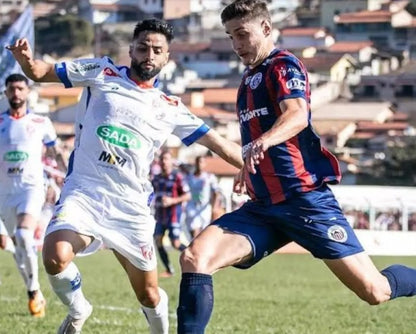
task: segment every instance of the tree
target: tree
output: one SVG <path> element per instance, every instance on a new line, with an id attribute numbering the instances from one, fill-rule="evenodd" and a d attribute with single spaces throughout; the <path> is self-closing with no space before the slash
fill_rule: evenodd
<path id="1" fill-rule="evenodd" d="M 74 15 L 63 15 L 55 14 L 48 17 L 41 17 L 35 21 L 35 29 L 36 51 L 41 54 L 54 54 L 58 56 L 69 55 L 76 57 L 92 51 L 92 43 L 94 35 L 93 28 L 90 23 Z"/>
<path id="2" fill-rule="evenodd" d="M 386 180 L 390 180 L 396 184 L 398 183 L 403 185 L 410 186 L 416 185 L 416 137 L 412 136 L 405 137 L 400 140 L 395 141 L 393 146 L 388 147 L 385 152 L 386 158 L 381 162 L 380 166 L 384 172 L 382 178 Z"/>

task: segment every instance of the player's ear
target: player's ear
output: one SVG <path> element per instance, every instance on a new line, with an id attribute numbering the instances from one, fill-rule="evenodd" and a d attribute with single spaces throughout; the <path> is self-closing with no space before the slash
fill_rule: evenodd
<path id="1" fill-rule="evenodd" d="M 271 34 L 272 29 L 271 24 L 268 20 L 263 20 L 261 25 L 262 25 L 263 34 L 267 37 Z"/>
<path id="2" fill-rule="evenodd" d="M 133 45 L 131 44 L 129 44 L 129 56 L 132 57 L 132 55 Z"/>

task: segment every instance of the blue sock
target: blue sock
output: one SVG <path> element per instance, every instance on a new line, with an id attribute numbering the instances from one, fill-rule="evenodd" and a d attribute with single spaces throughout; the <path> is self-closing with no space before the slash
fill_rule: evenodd
<path id="1" fill-rule="evenodd" d="M 399 297 L 406 296 L 410 297 L 416 295 L 416 269 L 411 268 L 401 265 L 393 265 L 388 267 L 380 272 L 387 278 L 390 285 L 392 291 L 390 299 L 393 299 Z"/>
<path id="2" fill-rule="evenodd" d="M 177 309 L 177 319 L 178 323 L 177 332 L 179 334 L 203 334 L 208 323 L 213 309 L 213 290 L 212 277 L 211 275 L 195 273 L 183 273 L 180 286 L 179 305 Z"/>
<path id="3" fill-rule="evenodd" d="M 172 267 L 171 267 L 167 252 L 163 246 L 159 247 L 158 248 L 159 255 L 161 259 L 161 260 L 167 271 L 172 273 Z"/>

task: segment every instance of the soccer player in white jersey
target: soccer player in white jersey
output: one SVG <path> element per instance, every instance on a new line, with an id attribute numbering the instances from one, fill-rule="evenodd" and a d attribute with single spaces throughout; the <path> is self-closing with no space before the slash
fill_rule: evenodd
<path id="1" fill-rule="evenodd" d="M 191 192 L 191 200 L 187 202 L 186 209 L 186 216 L 185 221 L 192 238 L 199 234 L 201 230 L 207 226 L 211 222 L 212 216 L 212 210 L 217 200 L 219 189 L 217 179 L 214 175 L 205 171 L 206 161 L 204 156 L 198 156 L 195 160 L 195 171 L 187 177 L 188 184 Z"/>
<path id="2" fill-rule="evenodd" d="M 27 99 L 29 92 L 28 81 L 26 77 L 20 74 L 11 74 L 5 81 L 5 94 L 11 107 L 0 115 L 0 221 L 0 240 L 1 248 L 7 249 L 13 253 L 19 270 L 25 282 L 29 297 L 28 307 L 31 314 L 36 317 L 43 317 L 45 313 L 45 300 L 41 292 L 38 277 L 38 256 L 34 240 L 34 233 L 45 198 L 42 157 L 44 144 L 46 146 L 49 154 L 54 154 L 53 146 L 56 139 L 56 133 L 50 120 L 46 117 L 36 115 L 29 110 L 27 104 Z M 12 244 L 7 236 L 15 240 L 16 247 Z"/>
<path id="3" fill-rule="evenodd" d="M 149 19 L 139 22 L 135 27 L 129 51 L 131 67 L 118 67 L 107 57 L 100 59 L 82 59 L 53 65 L 35 59 L 27 39 L 20 39 L 8 47 L 27 75 L 34 81 L 61 82 L 67 87 L 78 86 L 87 87 L 89 94 L 87 99 L 88 105 L 82 121 L 82 129 L 55 213 L 47 229 L 43 251 L 43 260 L 52 288 L 70 311 L 57 333 L 80 333 L 84 323 L 92 311 L 92 307 L 84 296 L 81 287 L 81 275 L 73 261 L 75 254 L 92 252 L 103 244 L 112 250 L 126 272 L 138 300 L 146 316 L 152 334 L 168 334 L 168 296 L 159 286 L 153 240 L 155 222 L 149 207 L 152 196 L 152 187 L 148 178 L 150 166 L 155 154 L 171 133 L 175 134 L 187 145 L 197 142 L 211 149 L 227 161 L 240 168 L 243 164 L 240 154 L 240 146 L 224 139 L 191 113 L 178 98 L 167 96 L 154 86 L 157 75 L 169 59 L 169 43 L 173 37 L 172 26 L 158 19 Z"/>

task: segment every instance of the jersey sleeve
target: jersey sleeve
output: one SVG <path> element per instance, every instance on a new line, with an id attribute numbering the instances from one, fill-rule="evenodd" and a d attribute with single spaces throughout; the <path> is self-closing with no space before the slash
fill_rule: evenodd
<path id="1" fill-rule="evenodd" d="M 49 146 L 54 146 L 57 138 L 57 135 L 54 127 L 50 119 L 46 117 L 45 116 L 45 121 L 44 123 L 45 127 L 45 131 L 44 135 L 43 140 L 44 145 Z"/>
<path id="2" fill-rule="evenodd" d="M 73 61 L 62 62 L 55 64 L 55 72 L 67 89 L 68 88 L 79 86 L 89 86 L 93 84 L 102 80 L 104 70 L 109 69 L 111 70 L 113 66 L 112 62 L 106 57 L 101 58 L 89 58 L 73 60 Z"/>
<path id="3" fill-rule="evenodd" d="M 186 193 L 190 192 L 190 188 L 188 183 L 186 179 L 181 173 L 178 173 L 176 179 L 178 192 L 179 196 L 180 196 Z"/>
<path id="4" fill-rule="evenodd" d="M 303 98 L 308 101 L 307 92 L 307 85 L 309 85 L 306 71 L 300 64 L 299 60 L 293 56 L 288 56 L 278 57 L 273 64 L 271 75 L 274 83 L 277 94 L 277 101 L 279 104 L 282 100 L 294 98 Z"/>
<path id="5" fill-rule="evenodd" d="M 189 146 L 207 133 L 210 129 L 208 125 L 204 123 L 204 121 L 193 114 L 189 110 L 183 103 L 179 101 L 177 108 L 176 125 L 174 129 L 173 134 L 180 138 L 185 145 Z"/>

